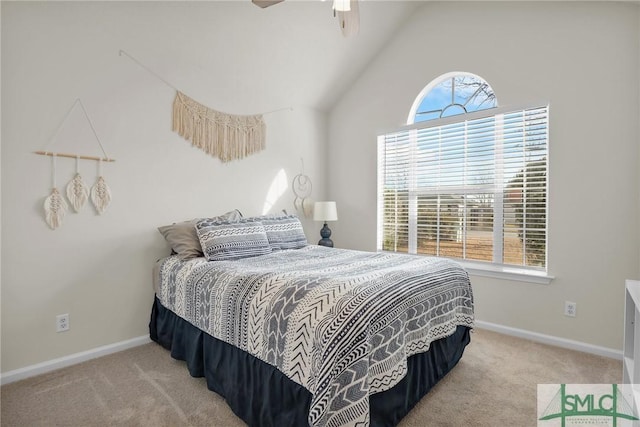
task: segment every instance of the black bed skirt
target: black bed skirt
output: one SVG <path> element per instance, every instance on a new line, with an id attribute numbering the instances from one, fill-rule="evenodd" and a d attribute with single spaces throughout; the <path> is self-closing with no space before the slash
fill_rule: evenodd
<path id="1" fill-rule="evenodd" d="M 250 426 L 261 427 L 308 426 L 307 418 L 312 396 L 308 390 L 288 378 L 274 367 L 238 348 L 217 339 L 197 328 L 160 304 L 159 300 L 155 297 L 151 315 L 150 328 L 150 338 L 170 351 L 173 358 L 185 361 L 192 377 L 205 377 L 209 389 L 224 397 L 233 412 Z M 432 343 L 428 352 L 412 356 L 408 360 L 408 373 L 396 386 L 389 390 L 369 396 L 371 427 L 396 426 L 399 422 L 428 391 L 456 365 L 470 339 L 469 327 L 459 326 L 454 334 Z"/>

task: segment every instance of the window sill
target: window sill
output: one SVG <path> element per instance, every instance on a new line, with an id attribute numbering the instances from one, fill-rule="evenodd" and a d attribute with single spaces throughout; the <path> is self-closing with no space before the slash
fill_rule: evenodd
<path id="1" fill-rule="evenodd" d="M 515 281 L 519 281 L 538 284 L 549 284 L 556 277 L 548 275 L 547 272 L 515 267 L 501 265 L 487 264 L 483 264 L 466 261 L 455 260 L 466 269 L 470 275 L 495 278 Z"/>

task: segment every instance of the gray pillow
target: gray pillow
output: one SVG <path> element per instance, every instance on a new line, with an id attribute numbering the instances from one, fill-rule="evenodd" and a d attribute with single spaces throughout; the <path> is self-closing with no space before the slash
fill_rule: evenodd
<path id="1" fill-rule="evenodd" d="M 237 222 L 229 222 L 213 221 L 205 219 L 200 221 L 196 225 L 196 231 L 203 249 L 204 255 L 209 261 L 213 261 L 232 260 L 268 254 L 271 250 L 264 227 L 260 222 L 256 221 L 241 220 Z"/>
<path id="2" fill-rule="evenodd" d="M 174 252 L 182 259 L 186 259 L 198 257 L 202 257 L 203 253 L 201 245 L 197 235 L 195 227 L 198 221 L 204 218 L 196 218 L 191 220 L 160 227 L 157 228 L 169 244 Z M 233 222 L 242 219 L 241 213 L 237 210 L 233 210 L 217 217 L 209 218 L 211 220 L 226 221 Z"/>
<path id="3" fill-rule="evenodd" d="M 283 216 L 267 216 L 259 218 L 265 229 L 270 246 L 273 251 L 291 249 L 298 249 L 307 246 L 308 242 L 301 223 L 298 217 L 294 215 L 285 215 Z"/>

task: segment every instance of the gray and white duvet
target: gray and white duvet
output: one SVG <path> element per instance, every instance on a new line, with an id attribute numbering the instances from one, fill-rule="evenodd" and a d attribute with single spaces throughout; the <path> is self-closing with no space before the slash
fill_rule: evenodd
<path id="1" fill-rule="evenodd" d="M 455 262 L 440 258 L 365 252 L 310 246 L 296 250 L 288 250 L 240 260 L 211 262 L 198 258 L 184 261 L 173 255 L 158 262 L 156 294 L 162 305 L 200 329 L 216 338 L 231 344 L 276 367 L 289 378 L 309 390 L 313 397 L 308 419 L 311 426 L 369 425 L 369 395 L 390 389 L 406 374 L 408 357 L 428 350 L 431 342 L 452 334 L 459 325 L 472 327 L 474 322 L 472 292 L 467 273 Z"/>

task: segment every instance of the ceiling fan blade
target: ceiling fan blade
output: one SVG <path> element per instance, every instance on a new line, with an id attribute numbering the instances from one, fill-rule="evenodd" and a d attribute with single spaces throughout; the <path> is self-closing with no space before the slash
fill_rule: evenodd
<path id="1" fill-rule="evenodd" d="M 281 2 L 285 0 L 252 0 L 252 3 L 262 8 L 265 8 Z"/>

